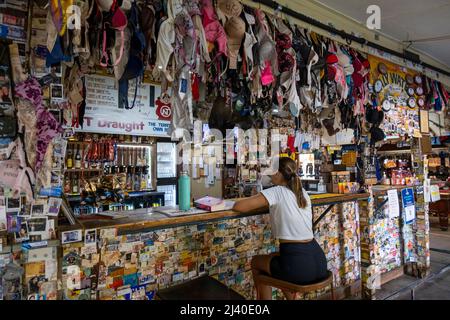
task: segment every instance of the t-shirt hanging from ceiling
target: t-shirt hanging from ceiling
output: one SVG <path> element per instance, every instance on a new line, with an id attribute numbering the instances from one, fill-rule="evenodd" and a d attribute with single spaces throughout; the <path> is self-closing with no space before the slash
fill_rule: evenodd
<path id="1" fill-rule="evenodd" d="M 133 109 L 122 109 L 118 107 L 118 83 L 115 78 L 95 75 L 86 76 L 86 107 L 84 127 L 76 130 L 82 132 L 84 132 L 136 135 L 155 136 L 162 136 L 166 137 L 170 123 L 168 116 L 167 107 L 165 107 L 165 112 L 158 112 L 158 107 L 155 103 L 156 99 L 160 96 L 160 86 L 149 85 L 144 83 L 139 86 L 137 91 L 135 104 Z M 131 107 L 135 96 L 135 81 L 130 81 L 129 96 L 129 103 Z"/>
<path id="2" fill-rule="evenodd" d="M 387 138 L 395 138 L 406 135 L 420 137 L 419 109 L 417 105 L 417 100 L 419 97 L 416 92 L 416 88 L 421 86 L 416 83 L 407 84 L 407 75 L 412 79 L 419 75 L 408 69 L 395 64 L 383 59 L 370 55 L 368 57 L 371 69 L 370 74 L 372 88 L 375 92 L 377 97 L 377 104 L 382 107 L 386 117 L 380 127 L 385 133 Z"/>

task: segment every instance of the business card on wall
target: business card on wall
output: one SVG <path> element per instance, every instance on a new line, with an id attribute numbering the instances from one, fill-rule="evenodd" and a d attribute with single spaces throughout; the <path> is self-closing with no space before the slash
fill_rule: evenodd
<path id="1" fill-rule="evenodd" d="M 117 231 L 117 229 L 115 228 L 110 228 L 106 229 L 101 229 L 100 232 L 100 239 L 111 239 L 115 237 L 116 237 Z"/>
<path id="2" fill-rule="evenodd" d="M 74 242 L 78 242 L 82 241 L 82 231 L 81 229 L 79 230 L 74 230 L 70 231 L 62 232 L 61 237 L 62 244 L 70 243 Z"/>
<path id="3" fill-rule="evenodd" d="M 27 262 L 35 262 L 52 260 L 56 259 L 56 248 L 54 247 L 45 247 L 47 248 L 43 248 L 28 250 L 26 251 L 25 256 Z"/>

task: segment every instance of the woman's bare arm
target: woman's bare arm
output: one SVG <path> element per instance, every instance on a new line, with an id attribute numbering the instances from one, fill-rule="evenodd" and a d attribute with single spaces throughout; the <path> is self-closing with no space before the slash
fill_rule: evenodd
<path id="1" fill-rule="evenodd" d="M 240 212 L 247 212 L 255 210 L 269 207 L 269 204 L 266 198 L 260 193 L 256 195 L 239 201 L 234 204 L 233 209 L 234 210 Z"/>

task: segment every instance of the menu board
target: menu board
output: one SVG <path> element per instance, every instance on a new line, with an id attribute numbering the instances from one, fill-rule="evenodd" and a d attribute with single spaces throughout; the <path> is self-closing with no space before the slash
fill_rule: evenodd
<path id="1" fill-rule="evenodd" d="M 136 91 L 135 81 L 129 81 L 129 87 L 128 102 L 130 107 L 133 106 L 133 100 L 135 99 L 134 107 L 130 109 L 119 108 L 118 83 L 116 79 L 112 77 L 94 75 L 86 76 L 86 108 L 83 127 L 76 131 L 85 132 L 120 134 L 154 136 L 168 136 L 168 129 L 171 122 L 161 118 L 156 101 L 159 96 L 161 91 L 159 86 L 144 84 L 139 85 Z"/>

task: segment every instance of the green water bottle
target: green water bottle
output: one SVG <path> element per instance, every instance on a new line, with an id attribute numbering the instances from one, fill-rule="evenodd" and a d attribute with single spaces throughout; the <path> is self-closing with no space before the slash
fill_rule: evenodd
<path id="1" fill-rule="evenodd" d="M 190 179 L 187 172 L 183 171 L 180 176 L 179 178 L 178 185 L 178 191 L 179 209 L 185 211 L 189 210 L 190 208 Z"/>

